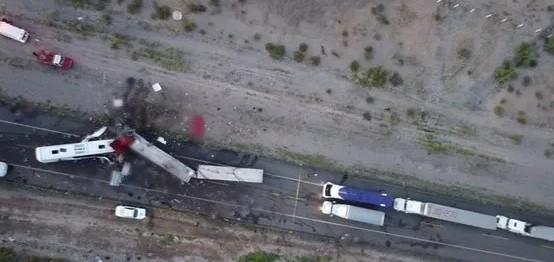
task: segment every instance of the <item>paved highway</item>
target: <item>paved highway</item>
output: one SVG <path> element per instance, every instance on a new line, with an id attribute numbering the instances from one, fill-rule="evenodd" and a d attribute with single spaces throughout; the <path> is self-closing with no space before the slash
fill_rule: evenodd
<path id="1" fill-rule="evenodd" d="M 94 160 L 41 164 L 34 159 L 35 146 L 77 142 L 82 136 L 98 128 L 85 121 L 41 114 L 28 117 L 16 116 L 4 108 L 0 108 L 0 160 L 15 165 L 13 172 L 2 180 L 93 196 L 118 199 L 124 202 L 163 206 L 195 212 L 214 217 L 240 221 L 336 238 L 338 245 L 358 245 L 362 251 L 365 246 L 379 247 L 434 256 L 473 261 L 554 261 L 554 243 L 523 237 L 503 231 L 485 230 L 406 214 L 386 209 L 387 217 L 383 228 L 323 215 L 319 210 L 322 200 L 320 196 L 321 185 L 327 181 L 369 189 L 385 190 L 394 197 L 405 197 L 449 205 L 493 215 L 501 214 L 544 224 L 552 224 L 552 219 L 531 214 L 524 214 L 493 206 L 487 206 L 425 193 L 409 188 L 363 179 L 339 175 L 295 165 L 277 160 L 238 154 L 225 150 L 212 150 L 201 148 L 195 144 L 170 142 L 168 146 L 158 145 L 192 167 L 202 163 L 237 165 L 265 169 L 264 184 L 253 184 L 195 180 L 188 184 L 182 184 L 173 177 L 145 160 L 132 155 L 128 157 L 132 162 L 132 175 L 126 178 L 120 187 L 110 187 L 108 183 L 111 169 Z"/>

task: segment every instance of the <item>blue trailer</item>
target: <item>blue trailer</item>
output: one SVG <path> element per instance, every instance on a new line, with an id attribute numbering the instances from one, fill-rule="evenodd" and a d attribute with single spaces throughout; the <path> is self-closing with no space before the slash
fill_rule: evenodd
<path id="1" fill-rule="evenodd" d="M 335 199 L 339 199 L 353 202 L 369 204 L 384 207 L 393 207 L 394 203 L 394 199 L 387 194 L 383 192 L 378 192 L 365 190 L 351 187 L 347 187 L 338 185 L 328 182 L 323 185 L 322 196 L 325 198 Z"/>

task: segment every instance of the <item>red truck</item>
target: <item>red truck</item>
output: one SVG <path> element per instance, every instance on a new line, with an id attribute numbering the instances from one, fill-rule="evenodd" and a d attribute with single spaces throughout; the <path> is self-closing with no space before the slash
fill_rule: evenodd
<path id="1" fill-rule="evenodd" d="M 35 55 L 38 62 L 42 64 L 51 65 L 55 67 L 57 67 L 63 70 L 65 70 L 70 69 L 73 65 L 73 61 L 71 58 L 62 56 L 61 54 L 46 50 L 43 49 L 38 52 L 33 52 L 33 55 Z"/>

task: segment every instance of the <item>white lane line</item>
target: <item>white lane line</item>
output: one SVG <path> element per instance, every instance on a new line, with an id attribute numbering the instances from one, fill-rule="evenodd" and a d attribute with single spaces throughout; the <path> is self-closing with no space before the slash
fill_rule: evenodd
<path id="1" fill-rule="evenodd" d="M 283 176 L 277 175 L 265 172 L 264 171 L 264 175 L 266 175 L 278 178 L 289 180 L 297 182 L 299 181 L 306 184 L 318 186 L 322 186 L 322 184 L 320 183 L 311 182 L 302 180 L 297 180 L 299 179 Z M 210 161 L 198 159 L 197 158 L 179 155 L 176 155 L 175 157 L 184 159 L 191 160 L 204 163 L 217 165 L 220 166 L 225 166 L 225 165 L 218 163 Z"/>
<path id="2" fill-rule="evenodd" d="M 28 125 L 14 122 L 2 120 L 0 120 L 1 123 L 11 124 L 14 125 L 29 128 L 43 131 L 61 134 L 69 136 L 77 137 L 81 137 L 80 136 L 75 134 L 58 131 L 50 129 L 33 126 Z"/>
<path id="3" fill-rule="evenodd" d="M 428 222 L 419 222 L 422 224 L 428 225 L 436 227 L 440 227 L 444 228 L 445 226 L 443 225 L 430 223 Z"/>
<path id="4" fill-rule="evenodd" d="M 554 247 L 543 245 L 542 246 L 542 247 L 554 250 Z"/>
<path id="5" fill-rule="evenodd" d="M 504 240 L 509 240 L 509 238 L 502 237 L 490 234 L 488 234 L 482 233 L 481 235 L 493 238 L 496 238 Z"/>
<path id="6" fill-rule="evenodd" d="M 299 192 L 300 188 L 302 172 L 302 167 L 301 165 L 300 170 L 298 176 L 298 181 L 297 186 L 295 199 L 295 203 L 294 207 L 293 216 L 296 216 L 296 214 L 298 203 Z M 293 218 L 293 222 L 295 222 L 295 218 Z"/>
<path id="7" fill-rule="evenodd" d="M 475 248 L 459 245 L 446 243 L 425 239 L 398 234 L 390 233 L 378 230 L 354 226 L 316 219 L 272 211 L 256 208 L 251 208 L 251 210 L 271 214 L 286 216 L 313 222 L 318 223 L 337 226 L 379 234 L 423 242 L 467 250 L 504 257 L 516 259 L 524 261 L 535 262 L 547 262 L 543 261 L 522 257 L 491 251 Z M 239 208 L 244 207 L 240 205 L 214 200 L 191 196 L 189 195 L 173 194 L 153 189 L 144 188 L 136 186 L 122 184 L 120 187 L 125 187 L 138 189 L 173 196 L 177 196 L 190 199 Z M 89 177 L 75 176 L 70 174 L 49 170 L 24 166 L 16 164 L 11 164 L 18 167 L 24 168 L 56 174 L 64 175 L 72 178 L 76 177 L 87 180 L 95 181 L 107 184 L 110 182 L 101 180 L 88 178 Z M 546 248 L 551 248 L 546 246 L 542 246 Z"/>

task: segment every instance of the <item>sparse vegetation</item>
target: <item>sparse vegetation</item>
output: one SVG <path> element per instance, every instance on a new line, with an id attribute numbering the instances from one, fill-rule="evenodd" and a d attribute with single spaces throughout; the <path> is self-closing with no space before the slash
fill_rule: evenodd
<path id="1" fill-rule="evenodd" d="M 174 236 L 171 234 L 167 234 L 162 237 L 161 242 L 164 244 L 170 244 L 174 242 Z"/>
<path id="2" fill-rule="evenodd" d="M 332 55 L 338 58 L 340 57 L 340 56 L 337 51 L 333 50 L 331 52 Z"/>
<path id="3" fill-rule="evenodd" d="M 220 1 L 218 0 L 209 0 L 209 5 L 211 5 L 215 7 L 219 7 L 220 5 Z"/>
<path id="4" fill-rule="evenodd" d="M 434 20 L 437 22 L 442 22 L 444 18 L 437 12 L 436 11 L 433 15 Z"/>
<path id="5" fill-rule="evenodd" d="M 128 37 L 124 35 L 116 33 L 112 39 L 111 49 L 120 49 L 121 46 L 125 46 L 129 48 L 133 46 L 132 45 L 130 42 Z"/>
<path id="6" fill-rule="evenodd" d="M 326 91 L 326 93 L 330 95 L 331 93 L 332 95 L 332 89 L 328 88 Z"/>
<path id="7" fill-rule="evenodd" d="M 378 33 L 375 33 L 374 35 L 374 39 L 378 41 L 380 41 L 382 39 L 382 35 Z"/>
<path id="8" fill-rule="evenodd" d="M 350 70 L 355 73 L 358 72 L 358 71 L 360 67 L 359 63 L 355 60 L 351 62 L 350 66 Z"/>
<path id="9" fill-rule="evenodd" d="M 371 46 L 366 46 L 364 49 L 364 58 L 369 61 L 370 60 L 373 58 L 373 47 Z"/>
<path id="10" fill-rule="evenodd" d="M 190 12 L 195 13 L 199 13 L 207 11 L 207 7 L 201 4 L 191 3 L 187 5 L 187 6 Z"/>
<path id="11" fill-rule="evenodd" d="M 521 43 L 515 50 L 515 56 L 514 61 L 516 66 L 519 67 L 525 67 L 528 68 L 537 66 L 537 62 L 534 47 L 531 43 Z"/>
<path id="12" fill-rule="evenodd" d="M 513 134 L 515 135 L 510 135 L 509 137 L 512 141 L 512 143 L 516 145 L 520 145 L 522 143 L 523 135 Z"/>
<path id="13" fill-rule="evenodd" d="M 285 47 L 286 46 L 272 43 L 266 43 L 265 48 L 266 50 L 272 58 L 277 60 L 281 60 L 284 58 L 285 54 Z"/>
<path id="14" fill-rule="evenodd" d="M 298 50 L 301 52 L 303 52 L 303 53 L 307 51 L 309 47 L 306 43 L 301 43 L 299 46 Z"/>
<path id="15" fill-rule="evenodd" d="M 381 23 L 382 24 L 387 25 L 391 23 L 389 21 L 383 13 L 384 11 L 384 5 L 382 4 L 380 4 L 375 7 L 372 7 L 371 9 L 371 13 L 376 17 L 377 21 Z"/>
<path id="16" fill-rule="evenodd" d="M 370 112 L 366 111 L 367 112 L 364 112 L 362 116 L 363 116 L 364 119 L 368 121 L 371 121 L 372 118 Z"/>
<path id="17" fill-rule="evenodd" d="M 517 77 L 517 73 L 514 67 L 510 61 L 505 61 L 502 65 L 495 69 L 494 73 L 496 81 L 501 84 L 505 84 L 511 81 Z"/>
<path id="18" fill-rule="evenodd" d="M 457 51 L 457 57 L 460 59 L 464 59 L 462 60 L 469 59 L 471 56 L 471 51 L 469 49 L 465 48 L 462 48 Z"/>
<path id="19" fill-rule="evenodd" d="M 310 56 L 310 61 L 313 66 L 319 66 L 321 61 L 321 58 L 318 56 L 312 56 L 311 58 Z"/>
<path id="20" fill-rule="evenodd" d="M 3 262 L 15 262 L 16 260 L 16 254 L 13 248 L 4 247 L 0 247 L 0 261 Z"/>
<path id="21" fill-rule="evenodd" d="M 69 31 L 77 34 L 83 37 L 84 38 L 95 35 L 96 31 L 96 28 L 91 24 L 77 20 L 72 20 L 65 23 L 65 29 Z"/>
<path id="22" fill-rule="evenodd" d="M 417 110 L 413 108 L 408 108 L 406 111 L 406 115 L 407 119 L 414 119 L 416 115 Z"/>
<path id="23" fill-rule="evenodd" d="M 184 19 L 182 25 L 183 25 L 183 29 L 187 32 L 192 32 L 196 27 L 196 23 L 193 21 L 188 19 Z"/>
<path id="24" fill-rule="evenodd" d="M 530 85 L 531 83 L 531 77 L 527 76 L 524 76 L 522 80 L 522 85 L 526 87 Z"/>
<path id="25" fill-rule="evenodd" d="M 541 91 L 537 91 L 536 90 L 535 95 L 538 100 L 542 100 L 544 97 L 544 95 Z"/>
<path id="26" fill-rule="evenodd" d="M 375 99 L 373 98 L 375 97 L 369 96 L 366 98 L 366 102 L 369 104 L 370 104 L 374 103 Z"/>
<path id="27" fill-rule="evenodd" d="M 398 72 L 394 72 L 390 78 L 389 79 L 389 80 L 394 87 L 395 85 L 395 87 L 403 84 L 404 82 L 402 78 Z"/>
<path id="28" fill-rule="evenodd" d="M 342 36 L 346 38 L 346 36 L 347 38 L 349 34 L 347 30 L 343 30 L 342 35 Z"/>
<path id="29" fill-rule="evenodd" d="M 259 33 L 255 33 L 253 37 L 254 40 L 256 41 L 260 41 L 261 39 L 261 35 Z"/>
<path id="30" fill-rule="evenodd" d="M 152 17 L 157 19 L 166 20 L 170 18 L 171 16 L 171 9 L 169 6 L 165 5 L 159 5 L 155 7 L 155 11 L 152 15 Z"/>
<path id="31" fill-rule="evenodd" d="M 554 154 L 552 150 L 546 149 L 544 151 L 544 156 L 547 158 L 549 158 Z"/>
<path id="32" fill-rule="evenodd" d="M 186 70 L 187 68 L 186 64 L 184 60 L 184 52 L 176 48 L 171 47 L 166 49 L 162 51 L 157 50 L 153 48 L 146 47 L 144 48 L 140 48 L 132 52 L 132 59 L 137 60 L 142 57 L 150 60 L 164 68 L 171 71 L 177 71 L 181 72 Z"/>
<path id="33" fill-rule="evenodd" d="M 358 77 L 358 83 L 363 86 L 384 87 L 386 83 L 387 79 L 388 72 L 380 66 L 375 66 L 377 67 L 372 67 L 368 69 L 366 73 L 361 76 Z"/>
<path id="34" fill-rule="evenodd" d="M 460 146 L 450 144 L 446 142 L 440 141 L 434 135 L 430 134 L 426 134 L 419 138 L 420 144 L 424 146 L 427 150 L 429 154 L 441 153 L 446 154 L 450 154 L 454 153 L 472 157 L 475 156 L 479 156 L 475 152 L 470 150 L 459 147 Z"/>
<path id="35" fill-rule="evenodd" d="M 474 136 L 477 135 L 477 130 L 473 127 L 466 124 L 459 126 L 458 126 L 450 131 L 457 135 L 468 137 Z"/>
<path id="36" fill-rule="evenodd" d="M 499 117 L 503 117 L 505 113 L 505 111 L 503 107 L 498 105 L 494 107 L 493 110 L 496 116 L 497 115 Z"/>
<path id="37" fill-rule="evenodd" d="M 143 1 L 141 0 L 134 0 L 127 6 L 127 10 L 129 14 L 137 14 L 141 12 L 143 5 Z"/>
<path id="38" fill-rule="evenodd" d="M 522 125 L 526 124 L 527 122 L 527 120 L 525 112 L 521 111 L 518 112 L 517 122 Z"/>
<path id="39" fill-rule="evenodd" d="M 546 38 L 545 42 L 545 46 L 544 48 L 547 53 L 551 55 L 554 55 L 554 37 L 549 37 L 551 38 Z"/>
<path id="40" fill-rule="evenodd" d="M 303 62 L 305 58 L 305 54 L 302 52 L 297 50 L 297 51 L 294 52 L 294 61 L 298 62 L 299 63 Z"/>
<path id="41" fill-rule="evenodd" d="M 262 251 L 256 251 L 239 257 L 238 262 L 274 262 L 281 258 L 278 254 L 274 253 L 269 253 Z"/>
<path id="42" fill-rule="evenodd" d="M 100 21 L 103 25 L 107 26 L 111 24 L 112 23 L 112 19 L 110 15 L 106 14 L 104 14 L 100 17 Z"/>
<path id="43" fill-rule="evenodd" d="M 112 0 L 63 0 L 63 2 L 65 2 L 71 5 L 75 8 L 86 9 L 94 9 L 98 11 L 100 11 L 104 10 L 111 1 Z"/>

